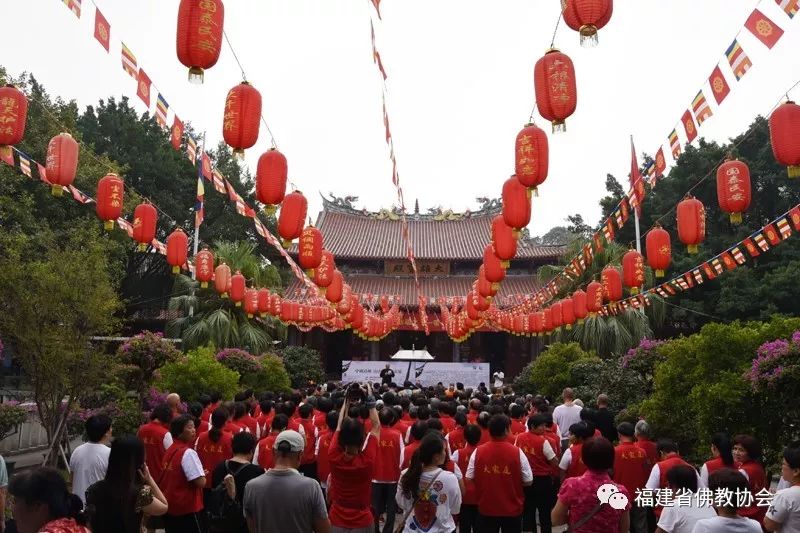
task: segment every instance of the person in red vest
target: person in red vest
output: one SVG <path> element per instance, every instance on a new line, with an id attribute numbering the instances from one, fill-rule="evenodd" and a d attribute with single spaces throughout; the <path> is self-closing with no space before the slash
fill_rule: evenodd
<path id="1" fill-rule="evenodd" d="M 667 474 L 670 469 L 678 465 L 682 465 L 691 466 L 679 456 L 677 444 L 670 439 L 663 438 L 658 440 L 657 445 L 660 461 L 652 467 L 651 471 L 646 484 L 646 488 L 654 491 L 658 489 L 664 489 L 669 488 Z M 655 517 L 660 517 L 664 507 L 658 506 L 654 508 Z"/>
<path id="2" fill-rule="evenodd" d="M 252 396 L 252 391 L 249 397 L 244 395 L 247 393 L 242 393 L 241 397 L 244 398 L 241 402 L 245 408 L 245 412 L 241 419 L 241 423 L 243 423 L 246 429 L 255 437 L 258 435 L 258 424 L 257 419 L 252 416 L 252 412 L 254 412 L 253 405 L 247 399 Z"/>
<path id="3" fill-rule="evenodd" d="M 489 428 L 489 422 L 492 416 L 488 412 L 484 411 L 485 412 L 480 413 L 475 422 L 481 429 L 482 434 L 480 442 L 480 445 L 485 444 L 491 441 L 491 438 Z"/>
<path id="4" fill-rule="evenodd" d="M 762 458 L 762 449 L 758 440 L 750 435 L 736 435 L 734 439 L 733 454 L 735 461 L 739 464 L 739 469 L 747 479 L 750 492 L 753 498 L 750 505 L 739 507 L 738 515 L 753 519 L 762 524 L 767 511 L 767 507 L 757 505 L 757 494 L 769 489 L 769 484 L 767 480 L 765 470 L 761 462 Z"/>
<path id="5" fill-rule="evenodd" d="M 280 414 L 275 416 L 272 422 L 271 431 L 268 435 L 259 442 L 254 453 L 253 462 L 266 470 L 271 469 L 274 465 L 274 460 L 273 449 L 275 440 L 280 433 L 287 429 L 288 419 L 286 415 Z"/>
<path id="6" fill-rule="evenodd" d="M 538 510 L 540 530 L 543 533 L 551 533 L 551 511 L 554 504 L 553 498 L 554 490 L 551 476 L 553 467 L 559 463 L 550 441 L 545 437 L 545 429 L 549 424 L 548 416 L 543 414 L 535 414 L 528 418 L 527 425 L 529 430 L 517 436 L 514 444 L 523 451 L 530 464 L 533 476 L 533 481 L 531 487 L 525 487 L 525 500 L 522 526 L 524 531 L 536 531 L 536 515 Z"/>
<path id="7" fill-rule="evenodd" d="M 653 441 L 650 426 L 645 420 L 639 420 L 635 425 L 635 433 L 636 445 L 645 451 L 649 462 L 653 467 L 660 459 L 657 449 L 656 442 Z"/>
<path id="8" fill-rule="evenodd" d="M 411 460 L 413 454 L 419 446 L 419 443 L 426 433 L 428 429 L 427 423 L 422 421 L 418 421 L 410 428 L 411 442 L 405 446 L 401 455 L 402 457 L 401 470 L 405 470 L 409 467 Z"/>
<path id="9" fill-rule="evenodd" d="M 260 411 L 258 418 L 257 416 L 258 431 L 256 436 L 259 440 L 265 437 L 270 431 L 272 421 L 275 415 L 275 412 L 273 408 L 273 402 L 270 400 L 263 400 L 259 403 Z"/>
<path id="10" fill-rule="evenodd" d="M 477 533 L 476 527 L 476 523 L 478 515 L 478 503 L 476 487 L 472 480 L 465 479 L 465 490 L 462 500 L 462 504 L 459 516 L 459 529 L 460 533 Z M 463 430 L 465 445 L 453 452 L 452 459 L 457 465 L 462 472 L 466 472 L 472 455 L 477 447 L 481 437 L 481 433 L 480 429 L 477 425 L 469 424 Z M 466 416 L 461 414 L 464 418 L 466 422 Z"/>
<path id="11" fill-rule="evenodd" d="M 211 489 L 211 474 L 218 464 L 226 460 L 231 459 L 233 455 L 232 443 L 233 435 L 222 430 L 228 418 L 228 412 L 223 408 L 219 408 L 212 413 L 211 421 L 212 425 L 210 430 L 199 435 L 195 444 L 195 449 L 200 459 L 206 479 L 206 489 Z"/>
<path id="12" fill-rule="evenodd" d="M 445 437 L 448 446 L 452 453 L 455 453 L 456 451 L 465 447 L 467 443 L 464 432 L 468 423 L 466 415 L 463 413 L 456 413 L 453 419 L 456 425 L 454 429 L 448 433 Z"/>
<path id="13" fill-rule="evenodd" d="M 243 431 L 248 431 L 252 433 L 250 426 L 250 421 L 248 420 L 249 414 L 247 410 L 247 405 L 243 402 L 234 402 L 233 407 L 233 416 L 232 423 Z"/>
<path id="14" fill-rule="evenodd" d="M 328 481 L 330 474 L 330 467 L 328 453 L 332 439 L 338 423 L 338 413 L 332 410 L 327 413 L 325 428 L 320 429 L 316 443 L 316 448 L 315 452 L 317 460 L 317 467 L 319 480 L 323 493 L 323 497 L 327 494 Z"/>
<path id="15" fill-rule="evenodd" d="M 623 422 L 616 428 L 620 443 L 615 448 L 615 454 L 613 474 L 613 481 L 626 487 L 630 495 L 636 495 L 638 490 L 643 489 L 647 482 L 651 468 L 646 452 L 635 444 L 635 430 L 634 425 L 628 422 Z M 630 511 L 630 525 L 632 533 L 647 533 L 647 508 L 633 502 Z"/>
<path id="16" fill-rule="evenodd" d="M 301 462 L 299 470 L 304 476 L 313 479 L 317 479 L 317 465 L 315 453 L 316 448 L 317 430 L 312 417 L 313 411 L 313 406 L 309 403 L 304 403 L 298 408 L 299 417 L 298 421 L 303 430 L 303 434 L 305 441 L 305 446 L 304 451 L 301 457 Z"/>
<path id="17" fill-rule="evenodd" d="M 188 406 L 188 413 L 193 417 L 198 435 L 209 430 L 210 426 L 208 422 L 202 420 L 202 414 L 203 410 L 202 405 L 198 402 L 190 402 Z"/>
<path id="18" fill-rule="evenodd" d="M 333 410 L 333 401 L 328 397 L 317 397 L 317 403 L 314 412 L 313 418 L 315 427 L 320 430 L 322 430 L 328 426 L 326 422 L 328 413 Z"/>
<path id="19" fill-rule="evenodd" d="M 514 439 L 518 436 L 527 432 L 525 415 L 526 415 L 524 407 L 516 403 L 512 403 L 509 409 L 509 414 L 511 419 L 510 434 Z"/>
<path id="20" fill-rule="evenodd" d="M 170 406 L 173 419 L 181 415 L 182 414 L 181 405 L 181 400 L 180 396 L 176 393 L 171 393 L 167 395 L 165 402 Z"/>
<path id="21" fill-rule="evenodd" d="M 384 408 L 378 413 L 381 426 L 377 454 L 375 472 L 372 484 L 372 506 L 373 514 L 376 519 L 376 531 L 378 531 L 377 520 L 382 514 L 387 513 L 383 533 L 390 533 L 394 532 L 394 526 L 396 510 L 395 498 L 397 490 L 397 484 L 400 477 L 400 469 L 404 448 L 403 439 L 399 432 L 391 427 L 395 417 L 394 411 L 388 408 Z"/>
<path id="22" fill-rule="evenodd" d="M 173 443 L 165 453 L 162 472 L 158 483 L 168 501 L 168 510 L 164 518 L 165 533 L 202 533 L 206 530 L 205 516 L 203 512 L 203 489 L 206 483 L 202 464 L 192 445 L 196 439 L 196 432 L 193 419 L 188 415 L 180 415 L 170 423 L 170 432 L 173 438 Z"/>
<path id="23" fill-rule="evenodd" d="M 137 433 L 137 437 L 143 442 L 145 449 L 145 461 L 154 479 L 158 480 L 162 472 L 164 453 L 172 444 L 172 437 L 169 431 L 169 425 L 172 418 L 172 413 L 170 408 L 165 402 L 155 407 L 151 413 L 150 418 L 150 422 L 141 426 Z"/>
<path id="24" fill-rule="evenodd" d="M 482 404 L 480 400 L 474 397 L 470 402 L 470 409 L 467 415 L 468 422 L 471 424 L 475 424 L 479 416 L 482 411 Z"/>
<path id="25" fill-rule="evenodd" d="M 721 432 L 713 434 L 711 441 L 711 446 L 712 458 L 704 463 L 700 470 L 700 479 L 699 488 L 708 488 L 708 482 L 710 474 L 719 469 L 724 467 L 729 468 L 735 468 L 732 446 L 732 442 L 728 434 Z"/>
<path id="26" fill-rule="evenodd" d="M 453 402 L 449 401 L 447 402 L 441 402 L 438 410 L 443 427 L 445 436 L 455 429 L 457 428 L 457 424 L 453 417 L 456 408 Z"/>
<path id="27" fill-rule="evenodd" d="M 524 487 L 532 485 L 533 479 L 532 471 L 527 458 L 521 450 L 507 441 L 510 423 L 507 416 L 499 414 L 491 417 L 489 422 L 490 442 L 479 446 L 471 456 L 467 471 L 466 478 L 473 481 L 476 487 L 479 513 L 476 530 L 484 532 L 520 533 L 522 526 L 522 517 L 524 506 Z"/>
<path id="28" fill-rule="evenodd" d="M 582 456 L 582 447 L 584 442 L 593 437 L 594 430 L 584 422 L 580 422 L 571 425 L 569 429 L 569 438 L 570 446 L 564 451 L 559 464 L 561 480 L 572 477 L 577 477 L 582 475 L 586 471 L 586 467 L 583 463 Z"/>
<path id="29" fill-rule="evenodd" d="M 557 457 L 561 457 L 561 439 L 557 426 L 553 421 L 552 415 L 546 407 L 543 405 L 541 409 L 536 409 L 536 413 L 544 415 L 547 421 L 545 428 L 544 436 L 550 444 Z M 555 492 L 557 487 L 560 482 L 560 469 L 558 464 L 550 467 L 550 473 L 552 481 L 552 501 L 555 501 Z"/>
<path id="30" fill-rule="evenodd" d="M 221 401 L 221 397 L 219 393 L 210 393 L 208 396 L 209 404 L 204 406 L 204 409 L 201 418 L 205 421 L 210 423 L 210 419 L 212 414 L 217 408 L 221 406 L 220 399 Z"/>

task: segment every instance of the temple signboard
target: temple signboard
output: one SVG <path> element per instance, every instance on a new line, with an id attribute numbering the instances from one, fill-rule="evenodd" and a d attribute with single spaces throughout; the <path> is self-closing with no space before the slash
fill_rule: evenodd
<path id="1" fill-rule="evenodd" d="M 424 260 L 416 260 L 418 275 L 422 277 L 429 277 L 448 276 L 450 273 L 450 262 L 446 261 Z M 384 275 L 389 276 L 414 277 L 413 268 L 411 262 L 407 260 L 386 260 L 384 263 Z"/>

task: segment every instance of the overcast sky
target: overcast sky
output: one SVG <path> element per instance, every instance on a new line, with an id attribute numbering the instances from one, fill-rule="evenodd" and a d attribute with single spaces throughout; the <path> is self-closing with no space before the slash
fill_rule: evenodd
<path id="1" fill-rule="evenodd" d="M 555 45 L 572 57 L 577 71 L 578 105 L 565 134 L 550 136 L 550 175 L 534 202 L 531 232 L 539 235 L 577 211 L 593 224 L 598 222 L 606 172 L 625 180 L 629 167 L 629 135 L 634 135 L 638 152 L 654 153 L 665 140 L 713 69 L 756 5 L 788 32 L 771 52 L 746 31 L 739 40 L 755 66 L 738 84 L 725 64 L 723 68 L 733 91 L 719 109 L 706 89 L 714 115 L 701 129 L 701 135 L 721 142 L 743 131 L 757 114 L 767 113 L 788 87 L 800 79 L 800 15 L 790 20 L 772 0 L 617 0 L 612 21 L 601 30 L 599 48 L 580 48 L 578 35 L 562 24 Z M 376 26 L 377 42 L 388 76 L 388 104 L 401 179 L 409 211 L 417 198 L 422 210 L 439 205 L 459 211 L 475 208 L 475 196 L 499 197 L 502 183 L 513 171 L 514 136 L 527 120 L 534 102 L 533 65 L 548 47 L 560 6 L 557 0 L 382 0 L 383 21 Z M 264 115 L 289 163 L 290 179 L 309 197 L 312 218 L 321 206 L 318 192 L 359 196 L 358 205 L 375 211 L 396 201 L 381 114 L 381 83 L 371 56 L 368 0 L 228 0 L 224 25 L 251 81 L 263 96 Z M 83 0 L 83 17 L 79 22 L 59 0 L 2 0 L 4 44 L 0 62 L 14 77 L 24 70 L 33 72 L 51 94 L 75 100 L 83 107 L 106 97 L 127 95 L 141 113 L 146 107 L 135 95 L 136 84 L 121 68 L 119 39 L 123 40 L 181 118 L 191 123 L 215 144 L 220 140 L 225 93 L 242 78 L 228 47 L 201 86 L 190 85 L 174 51 L 178 0 L 96 0 L 113 29 L 110 55 L 93 38 L 94 8 L 90 0 Z M 264 128 L 246 160 L 251 169 L 270 142 Z M 535 121 L 549 132 L 549 126 L 539 116 Z"/>

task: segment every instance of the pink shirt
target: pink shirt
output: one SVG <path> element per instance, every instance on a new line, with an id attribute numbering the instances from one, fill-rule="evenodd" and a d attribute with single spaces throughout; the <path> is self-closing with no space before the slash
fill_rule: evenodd
<path id="1" fill-rule="evenodd" d="M 571 526 L 593 511 L 599 502 L 597 495 L 597 489 L 603 484 L 613 484 L 618 488 L 619 492 L 628 497 L 629 502 L 624 510 L 616 510 L 607 504 L 587 522 L 575 531 L 575 533 L 614 533 L 619 531 L 619 523 L 622 513 L 630 509 L 630 500 L 631 496 L 628 491 L 623 485 L 613 482 L 606 472 L 594 472 L 590 470 L 578 477 L 573 477 L 565 479 L 558 494 L 558 498 L 569 510 L 567 523 Z"/>

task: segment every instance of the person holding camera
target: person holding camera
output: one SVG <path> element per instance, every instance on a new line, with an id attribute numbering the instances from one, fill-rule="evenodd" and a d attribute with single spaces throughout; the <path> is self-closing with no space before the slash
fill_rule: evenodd
<path id="1" fill-rule="evenodd" d="M 331 504 L 329 515 L 333 533 L 374 533 L 375 518 L 371 510 L 371 486 L 375 471 L 381 425 L 376 408 L 376 401 L 370 388 L 368 394 L 359 384 L 355 383 L 349 386 L 339 414 L 338 424 L 330 445 L 328 453 L 330 473 L 330 482 L 328 493 Z M 365 438 L 364 424 L 358 419 L 347 417 L 348 410 L 354 404 L 363 403 L 368 409 L 372 428 Z"/>

